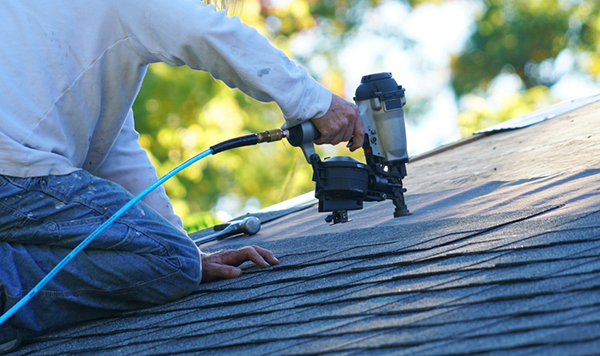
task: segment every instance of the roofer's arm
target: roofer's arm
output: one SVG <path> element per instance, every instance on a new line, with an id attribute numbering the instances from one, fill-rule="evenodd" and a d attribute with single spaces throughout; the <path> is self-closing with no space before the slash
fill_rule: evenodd
<path id="1" fill-rule="evenodd" d="M 209 71 L 212 76 L 260 101 L 275 101 L 280 108 L 286 121 L 284 127 L 291 127 L 311 118 L 322 136 L 316 144 L 330 143 L 336 144 L 342 141 L 348 141 L 357 130 L 351 150 L 361 147 L 363 139 L 362 126 L 357 107 L 336 95 L 309 76 L 304 68 L 296 65 L 281 51 L 273 47 L 268 40 L 254 29 L 240 22 L 239 17 L 228 18 L 224 11 L 216 12 L 214 7 L 205 5 L 200 2 L 179 1 L 169 2 L 154 0 L 129 0 L 115 2 L 129 42 L 136 53 L 148 63 L 161 61 L 171 65 L 188 65 L 191 69 Z"/>

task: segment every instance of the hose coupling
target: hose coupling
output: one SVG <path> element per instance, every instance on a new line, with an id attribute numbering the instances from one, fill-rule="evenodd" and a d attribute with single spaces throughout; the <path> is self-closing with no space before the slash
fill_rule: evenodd
<path id="1" fill-rule="evenodd" d="M 287 136 L 285 131 L 284 131 L 280 129 L 271 129 L 273 130 L 269 130 L 257 133 L 256 135 L 258 139 L 258 143 L 267 142 L 272 142 L 281 140 L 285 137 Z"/>

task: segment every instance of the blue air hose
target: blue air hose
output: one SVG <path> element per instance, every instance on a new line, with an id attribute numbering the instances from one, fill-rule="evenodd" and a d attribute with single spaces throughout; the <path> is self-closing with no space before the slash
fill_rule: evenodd
<path id="1" fill-rule="evenodd" d="M 280 140 L 287 135 L 287 132 L 277 129 L 254 134 L 251 134 L 228 140 L 213 146 L 181 164 L 156 181 L 126 204 L 85 239 L 72 251 L 55 267 L 30 291 L 18 302 L 4 314 L 0 318 L 0 326 L 4 323 L 30 300 L 69 262 L 100 234 L 133 206 L 159 186 L 187 167 L 211 154 L 215 154 L 230 149 L 245 146 L 254 145 L 261 142 L 270 142 Z"/>

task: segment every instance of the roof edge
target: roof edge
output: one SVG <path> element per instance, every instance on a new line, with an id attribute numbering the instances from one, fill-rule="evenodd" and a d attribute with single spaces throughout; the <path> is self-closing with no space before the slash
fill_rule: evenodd
<path id="1" fill-rule="evenodd" d="M 600 100 L 600 91 L 596 91 L 591 94 L 573 99 L 560 102 L 542 109 L 537 110 L 525 115 L 514 118 L 475 132 L 474 134 L 480 134 L 484 133 L 517 129 L 527 127 L 564 114 L 588 105 Z"/>

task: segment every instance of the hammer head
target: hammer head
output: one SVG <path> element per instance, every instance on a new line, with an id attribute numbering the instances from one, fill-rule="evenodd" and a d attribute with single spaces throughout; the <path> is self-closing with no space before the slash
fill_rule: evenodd
<path id="1" fill-rule="evenodd" d="M 247 217 L 242 220 L 243 221 L 237 222 L 234 223 L 239 224 L 239 231 L 249 235 L 253 235 L 259 232 L 261 227 L 261 223 L 259 219 L 255 217 Z"/>
<path id="2" fill-rule="evenodd" d="M 226 229 L 232 232 L 239 233 L 243 233 L 249 235 L 253 235 L 259 232 L 261 227 L 261 223 L 259 219 L 253 216 L 250 216 L 240 220 L 236 220 L 217 225 L 212 228 L 216 231 L 221 231 Z"/>

